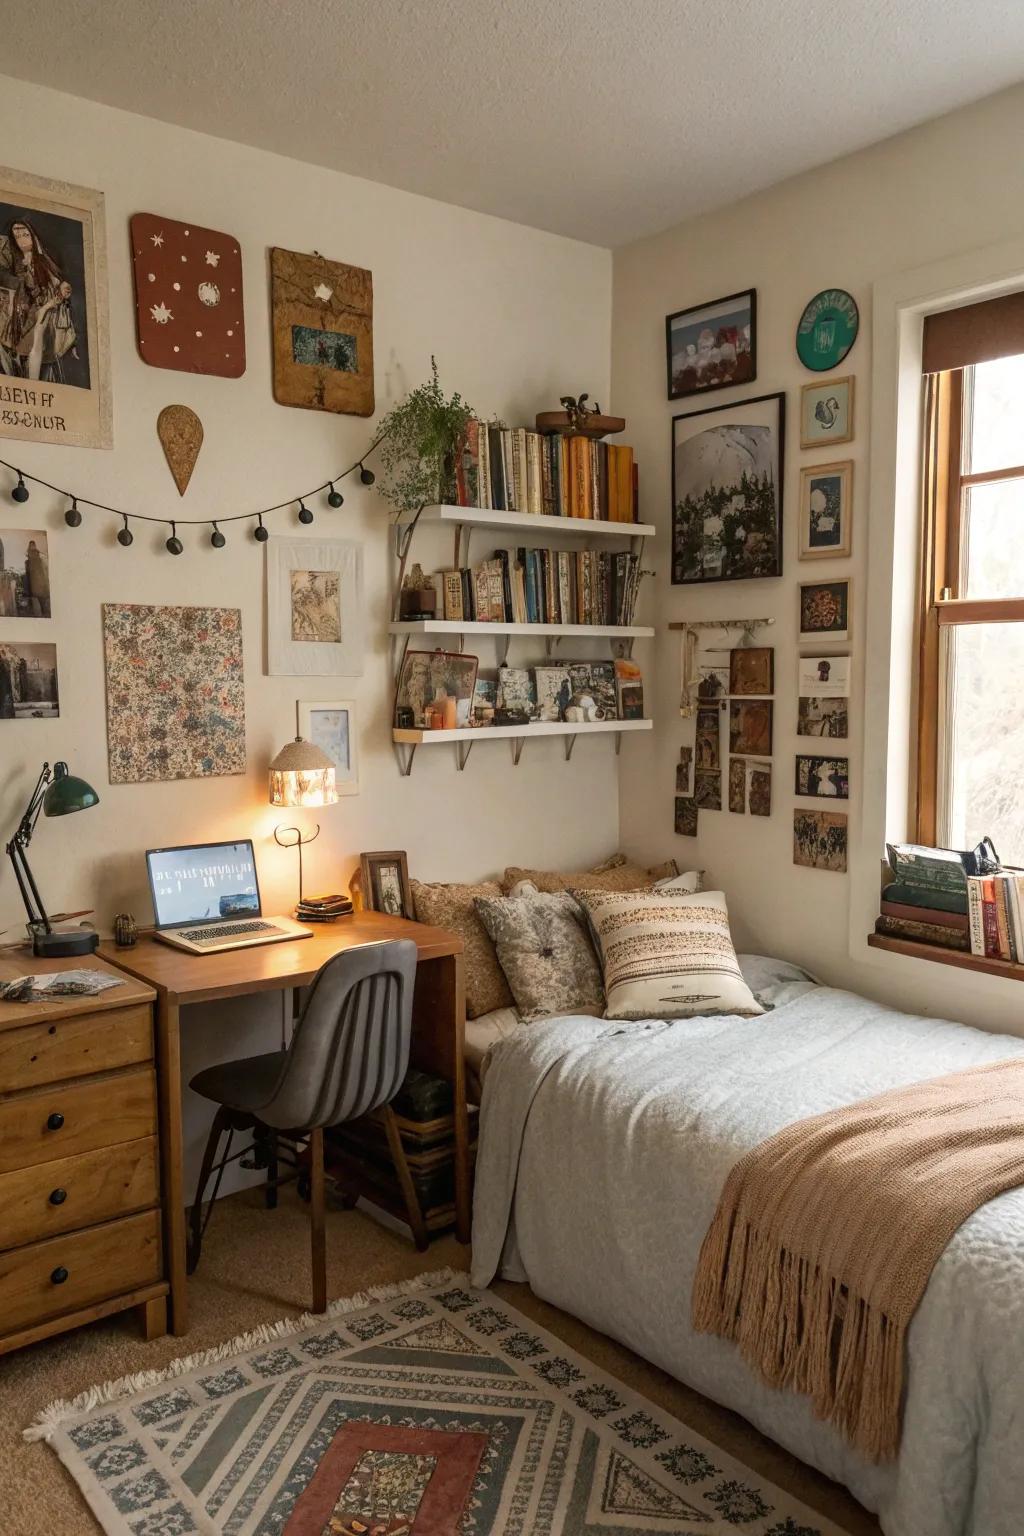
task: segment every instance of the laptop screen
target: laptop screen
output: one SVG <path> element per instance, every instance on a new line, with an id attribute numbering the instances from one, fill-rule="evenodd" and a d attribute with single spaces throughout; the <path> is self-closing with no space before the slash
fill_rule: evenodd
<path id="1" fill-rule="evenodd" d="M 160 928 L 198 922 L 206 923 L 260 914 L 260 900 L 252 842 L 245 841 L 149 850 L 146 856 L 156 924 Z"/>

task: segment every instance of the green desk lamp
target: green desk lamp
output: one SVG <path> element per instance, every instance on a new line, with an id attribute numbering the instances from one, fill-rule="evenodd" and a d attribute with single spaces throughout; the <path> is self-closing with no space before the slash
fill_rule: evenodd
<path id="1" fill-rule="evenodd" d="M 92 807 L 98 803 L 99 797 L 93 788 L 83 780 L 71 775 L 65 762 L 57 762 L 52 770 L 48 762 L 44 764 L 28 805 L 11 840 L 6 844 L 6 851 L 11 860 L 29 921 L 29 928 L 33 935 L 33 953 L 38 956 L 56 957 L 82 955 L 94 951 L 98 946 L 98 935 L 93 931 L 54 932 L 28 863 L 26 851 L 41 812 L 48 817 L 61 816 Z"/>

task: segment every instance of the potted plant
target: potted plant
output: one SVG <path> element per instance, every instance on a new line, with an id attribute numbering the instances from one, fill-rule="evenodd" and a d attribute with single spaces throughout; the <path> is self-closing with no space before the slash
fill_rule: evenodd
<path id="1" fill-rule="evenodd" d="M 382 440 L 380 458 L 383 474 L 381 493 L 398 512 L 413 511 L 425 505 L 456 502 L 455 468 L 469 422 L 476 414 L 457 392 L 447 398 L 440 385 L 436 360 L 431 356 L 431 379 L 410 392 L 381 422 L 378 433 Z"/>

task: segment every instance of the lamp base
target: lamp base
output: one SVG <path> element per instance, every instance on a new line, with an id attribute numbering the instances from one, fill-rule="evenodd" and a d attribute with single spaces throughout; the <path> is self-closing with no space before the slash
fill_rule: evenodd
<path id="1" fill-rule="evenodd" d="M 67 957 L 87 954 L 95 951 L 99 944 L 99 936 L 94 930 L 77 930 L 64 932 L 38 933 L 33 936 L 33 952 L 35 956 L 46 957 Z"/>

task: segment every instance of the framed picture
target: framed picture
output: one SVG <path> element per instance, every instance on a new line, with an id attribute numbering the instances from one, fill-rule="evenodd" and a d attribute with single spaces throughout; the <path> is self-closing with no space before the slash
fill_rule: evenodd
<path id="1" fill-rule="evenodd" d="M 801 469 L 799 515 L 799 556 L 801 560 L 832 557 L 849 557 L 852 550 L 852 509 L 853 461 L 847 460 Z"/>
<path id="2" fill-rule="evenodd" d="M 802 386 L 801 393 L 800 441 L 802 449 L 849 442 L 854 439 L 854 376 L 848 376 Z"/>
<path id="3" fill-rule="evenodd" d="M 732 755 L 770 757 L 772 752 L 773 730 L 773 705 L 771 700 L 731 700 L 729 707 L 729 750 Z"/>
<path id="4" fill-rule="evenodd" d="M 794 832 L 793 861 L 795 865 L 837 872 L 847 872 L 848 819 L 846 814 L 809 810 L 794 810 Z"/>
<path id="5" fill-rule="evenodd" d="M 798 658 L 798 693 L 802 696 L 833 697 L 850 697 L 850 656 L 809 656 Z"/>
<path id="6" fill-rule="evenodd" d="M 110 380 L 104 196 L 101 192 L 0 167 L 0 437 L 80 447 L 105 448 L 112 447 L 112 402 Z"/>
<path id="7" fill-rule="evenodd" d="M 364 902 L 367 909 L 393 916 L 416 920 L 408 873 L 406 852 L 402 851 L 366 852 L 360 854 L 360 869 Z"/>
<path id="8" fill-rule="evenodd" d="M 819 583 L 801 583 L 799 591 L 799 641 L 806 642 L 825 639 L 837 642 L 849 642 L 851 616 L 850 607 L 850 579 L 843 579 L 838 581 Z"/>
<path id="9" fill-rule="evenodd" d="M 356 723 L 356 705 L 350 701 L 324 702 L 310 702 L 300 701 L 298 707 L 299 732 L 302 737 L 317 746 L 331 758 L 335 765 L 335 782 L 338 795 L 351 795 L 359 793 L 358 738 Z"/>
<path id="10" fill-rule="evenodd" d="M 782 392 L 672 417 L 672 583 L 687 584 L 781 576 L 782 572 L 782 523 L 785 396 Z"/>
<path id="11" fill-rule="evenodd" d="M 58 681 L 56 647 L 53 643 L 21 643 L 0 639 L 0 720 L 53 719 L 59 716 Z"/>
<path id="12" fill-rule="evenodd" d="M 770 695 L 774 693 L 774 647 L 737 647 L 730 652 L 729 693 L 733 695 Z"/>
<path id="13" fill-rule="evenodd" d="M 0 528 L 0 618 L 51 618 L 48 542 L 46 530 L 28 530 Z"/>
<path id="14" fill-rule="evenodd" d="M 849 798 L 848 758 L 816 756 L 798 754 L 796 758 L 795 791 L 797 795 L 812 798 L 831 798 L 844 800 Z"/>
<path id="15" fill-rule="evenodd" d="M 666 318 L 668 399 L 679 399 L 725 387 L 747 384 L 756 379 L 756 290 L 752 289 L 670 314 Z"/>
<path id="16" fill-rule="evenodd" d="M 317 676 L 362 674 L 363 668 L 363 548 L 352 541 L 273 537 L 266 540 L 267 624 L 267 675 Z"/>
<path id="17" fill-rule="evenodd" d="M 408 651 L 403 661 L 396 696 L 396 720 L 400 711 L 409 711 L 414 729 L 426 728 L 426 707 L 439 696 L 455 698 L 456 704 L 456 729 L 470 726 L 478 667 L 478 657 L 438 650 L 433 652 Z"/>
<path id="18" fill-rule="evenodd" d="M 798 736 L 836 739 L 847 739 L 849 732 L 848 699 L 839 697 L 833 698 L 801 695 L 798 700 L 798 715 L 797 732 Z"/>

